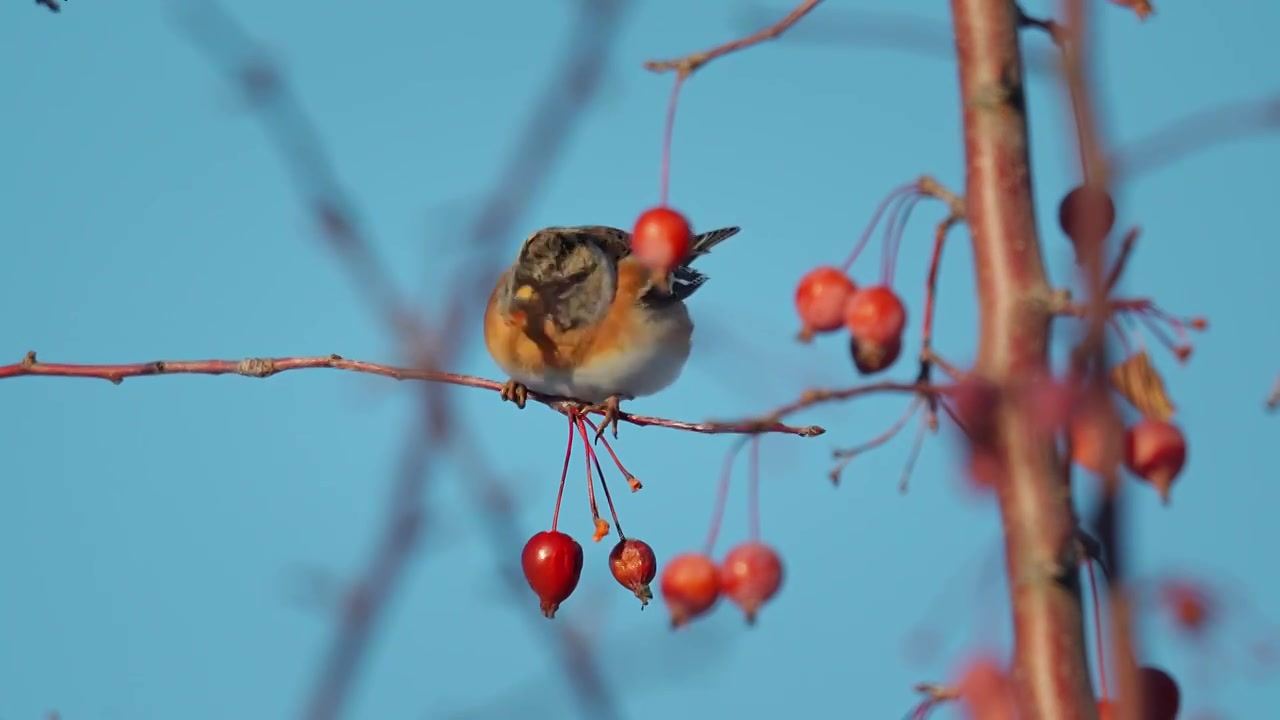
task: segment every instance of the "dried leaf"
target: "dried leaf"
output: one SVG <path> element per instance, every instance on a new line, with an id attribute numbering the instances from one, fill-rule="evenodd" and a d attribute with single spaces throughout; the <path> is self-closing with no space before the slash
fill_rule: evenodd
<path id="1" fill-rule="evenodd" d="M 1175 409 L 1166 391 L 1162 377 L 1152 364 L 1146 351 L 1139 351 L 1112 368 L 1110 377 L 1113 388 L 1146 417 L 1161 421 L 1168 421 L 1174 413 Z"/>

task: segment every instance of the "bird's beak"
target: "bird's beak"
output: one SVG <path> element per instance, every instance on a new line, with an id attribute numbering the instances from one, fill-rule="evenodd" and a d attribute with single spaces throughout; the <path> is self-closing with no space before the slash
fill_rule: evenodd
<path id="1" fill-rule="evenodd" d="M 530 284 L 525 283 L 517 286 L 512 294 L 511 305 L 511 315 L 519 321 L 524 322 L 532 315 L 536 316 L 543 308 L 543 299 L 540 292 Z"/>

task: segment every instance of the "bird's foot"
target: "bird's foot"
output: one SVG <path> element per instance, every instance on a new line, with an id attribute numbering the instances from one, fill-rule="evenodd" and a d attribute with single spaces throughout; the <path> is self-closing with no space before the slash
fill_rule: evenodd
<path id="1" fill-rule="evenodd" d="M 599 442 L 608 428 L 612 427 L 612 434 L 615 440 L 618 436 L 618 421 L 621 413 L 620 408 L 620 402 L 624 399 L 631 399 L 621 395 L 612 395 L 602 403 L 587 407 L 583 412 L 602 412 L 603 419 L 596 430 L 595 442 Z"/>
<path id="2" fill-rule="evenodd" d="M 524 409 L 526 404 L 528 391 L 525 385 L 518 382 L 513 379 L 509 379 L 503 386 L 500 392 L 500 397 L 505 402 L 512 402 L 520 409 Z"/>

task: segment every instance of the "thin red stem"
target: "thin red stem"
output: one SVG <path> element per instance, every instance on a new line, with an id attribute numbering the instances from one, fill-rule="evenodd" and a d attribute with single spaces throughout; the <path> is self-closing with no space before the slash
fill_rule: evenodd
<path id="1" fill-rule="evenodd" d="M 892 243 L 898 219 L 902 213 L 905 206 L 914 195 L 907 193 L 897 195 L 887 211 L 882 234 L 881 261 L 881 282 L 887 284 L 888 267 L 892 253 Z"/>
<path id="2" fill-rule="evenodd" d="M 1116 334 L 1120 340 L 1125 356 L 1132 355 L 1132 345 L 1127 333 L 1115 316 L 1108 319 L 1108 324 Z"/>
<path id="3" fill-rule="evenodd" d="M 924 196 L 917 194 L 908 195 L 899 206 L 896 213 L 891 217 L 886 227 L 882 261 L 882 285 L 891 286 L 894 278 L 898 253 L 909 219 L 915 207 Z"/>
<path id="4" fill-rule="evenodd" d="M 848 449 L 835 451 L 836 456 L 842 458 L 851 458 L 878 447 L 886 443 L 898 434 L 910 420 L 923 401 L 921 397 L 915 397 L 901 416 L 884 432 L 868 441 Z"/>
<path id="5" fill-rule="evenodd" d="M 639 480 L 625 468 L 609 442 L 602 434 L 600 439 L 618 469 L 627 481 L 633 492 L 640 490 L 642 486 Z M 589 418 L 584 417 L 585 422 L 594 430 L 598 430 L 597 425 Z"/>
<path id="6" fill-rule="evenodd" d="M 594 491 L 594 483 L 592 473 L 592 458 L 593 454 L 586 430 L 586 426 L 582 419 L 581 415 L 575 414 L 572 423 L 578 430 L 586 452 L 585 460 L 588 495 L 589 504 L 594 525 L 598 528 L 601 520 Z"/>
<path id="7" fill-rule="evenodd" d="M 935 232 L 934 243 L 926 283 L 926 293 L 922 333 L 922 351 L 928 351 L 931 346 L 935 309 L 937 287 L 943 250 L 950 228 L 954 221 L 948 220 L 939 224 Z"/>
<path id="8" fill-rule="evenodd" d="M 909 481 L 922 450 L 924 441 L 929 424 L 928 420 L 931 415 L 931 411 L 922 415 L 909 452 L 908 457 L 900 478 L 899 491 L 905 493 L 908 488 Z"/>
<path id="9" fill-rule="evenodd" d="M 1163 327 L 1158 323 L 1156 319 L 1146 313 L 1141 312 L 1134 315 L 1137 319 L 1160 343 L 1173 352 L 1177 353 L 1180 345 L 1174 338 L 1170 337 Z M 1175 333 L 1182 334 L 1179 330 L 1178 326 L 1173 326 Z"/>
<path id="10" fill-rule="evenodd" d="M 759 499 L 760 465 L 759 455 L 760 439 L 758 435 L 751 438 L 751 448 L 749 452 L 748 503 L 749 538 L 753 541 L 758 541 L 761 535 L 760 524 Z"/>
<path id="11" fill-rule="evenodd" d="M 1106 670 L 1103 633 L 1101 617 L 1102 607 L 1100 603 L 1093 561 L 1089 560 L 1086 564 L 1094 613 L 1094 624 L 1096 651 L 1101 697 L 1104 701 L 1109 699 L 1108 683 Z"/>
<path id="12" fill-rule="evenodd" d="M 568 438 L 560 481 L 551 528 L 553 532 L 557 530 L 558 524 L 558 518 L 560 510 L 573 448 L 574 438 L 575 424 L 573 416 L 568 416 Z"/>
<path id="13" fill-rule="evenodd" d="M 661 155 L 660 186 L 660 206 L 667 206 L 669 195 L 670 162 L 671 150 L 673 141 L 674 125 L 680 92 L 687 75 L 682 72 L 677 72 L 673 83 L 666 115 Z"/>
<path id="14" fill-rule="evenodd" d="M 1140 233 L 1140 228 L 1134 227 L 1127 231 L 1121 241 L 1120 249 L 1104 283 L 1104 288 L 1108 294 L 1113 290 L 1120 280 Z"/>
<path id="15" fill-rule="evenodd" d="M 864 249 L 875 229 L 879 224 L 881 218 L 891 203 L 899 196 L 904 193 L 918 191 L 917 183 L 913 182 L 894 189 L 882 200 L 849 256 L 841 266 L 841 270 L 848 271 L 851 266 Z"/>
<path id="16" fill-rule="evenodd" d="M 593 462 L 605 496 L 607 505 L 614 523 L 614 527 L 620 540 L 625 540 L 625 535 L 621 527 L 615 507 L 606 481 L 605 474 L 599 461 L 597 454 L 589 443 L 587 447 L 588 452 Z"/>
<path id="17" fill-rule="evenodd" d="M 706 555 L 713 554 L 716 541 L 721 527 L 730 487 L 732 466 L 737 454 L 750 438 L 744 437 L 735 442 L 727 454 L 723 464 L 718 486 L 717 496 L 713 510 L 713 514 L 706 543 Z"/>

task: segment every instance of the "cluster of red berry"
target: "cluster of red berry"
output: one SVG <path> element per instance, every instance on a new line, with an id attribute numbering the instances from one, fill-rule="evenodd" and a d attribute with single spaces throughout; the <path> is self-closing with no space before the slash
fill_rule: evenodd
<path id="1" fill-rule="evenodd" d="M 783 567 L 779 555 L 767 545 L 752 540 L 738 545 L 728 552 L 719 566 L 706 554 L 692 552 L 676 555 L 664 568 L 660 584 L 664 600 L 669 608 L 672 626 L 677 628 L 710 611 L 723 595 L 741 609 L 749 623 L 753 623 L 760 608 L 779 591 L 783 578 Z"/>
<path id="2" fill-rule="evenodd" d="M 553 618 L 560 605 L 571 596 L 579 582 L 584 562 L 583 547 L 570 536 L 556 530 L 538 532 L 526 543 L 522 555 L 522 567 L 527 581 L 539 599 L 542 612 L 548 618 Z M 650 546 L 642 541 L 624 537 L 613 548 L 609 557 L 610 569 L 616 580 L 640 599 L 643 607 L 653 597 L 649 586 L 656 574 L 656 557 Z"/>
<path id="3" fill-rule="evenodd" d="M 1185 437 L 1179 428 L 1171 422 L 1149 418 L 1142 418 L 1125 430 L 1120 451 L 1125 466 L 1134 476 L 1156 488 L 1162 500 L 1168 502 L 1171 486 L 1181 472 L 1186 460 L 1187 448 Z M 1082 416 L 1070 424 L 1073 461 L 1090 472 L 1101 473 L 1108 442 L 1113 438 L 1101 426 Z"/>
<path id="4" fill-rule="evenodd" d="M 851 335 L 851 351 L 855 365 L 860 373 L 867 375 L 887 369 L 900 356 L 902 335 L 907 323 L 906 307 L 894 291 L 885 284 L 858 288 L 845 272 L 834 266 L 824 266 L 812 270 L 802 277 L 795 291 L 795 307 L 803 325 L 799 338 L 807 342 L 815 333 L 827 333 L 846 328 Z"/>
<path id="5" fill-rule="evenodd" d="M 1128 472 L 1155 487 L 1163 501 L 1168 502 L 1171 487 L 1185 465 L 1187 450 L 1186 438 L 1180 429 L 1167 418 L 1145 414 L 1125 430 L 1119 451 Z M 1063 233 L 1072 241 L 1079 262 L 1084 263 L 1090 254 L 1100 252 L 1105 240 L 1113 231 L 1116 215 L 1114 202 L 1105 190 L 1087 184 L 1076 187 L 1065 195 L 1059 206 L 1058 220 Z M 1072 444 L 1072 458 L 1080 466 L 1094 473 L 1100 472 L 1114 436 L 1110 429 L 1082 414 L 1074 417 L 1069 427 Z M 1162 315 L 1180 334 L 1188 327 L 1201 330 L 1207 326 L 1203 318 L 1185 322 Z M 1190 345 L 1167 343 L 1180 361 L 1190 356 Z M 1111 274 L 1109 285 L 1113 285 L 1120 275 L 1118 266 Z M 1150 304 L 1139 307 L 1142 312 L 1156 311 Z"/>
<path id="6" fill-rule="evenodd" d="M 806 273 L 797 284 L 794 295 L 794 306 L 802 325 L 798 340 L 809 343 L 816 334 L 832 333 L 843 328 L 850 333 L 850 351 L 857 370 L 865 376 L 888 369 L 897 359 L 902 349 L 902 336 L 907 323 L 906 306 L 892 288 L 897 252 L 912 208 L 924 196 L 919 183 L 912 183 L 894 190 L 884 199 L 850 255 L 841 266 L 820 266 Z M 881 275 L 878 283 L 859 287 L 847 273 L 864 249 L 886 210 L 890 210 L 884 229 Z"/>

